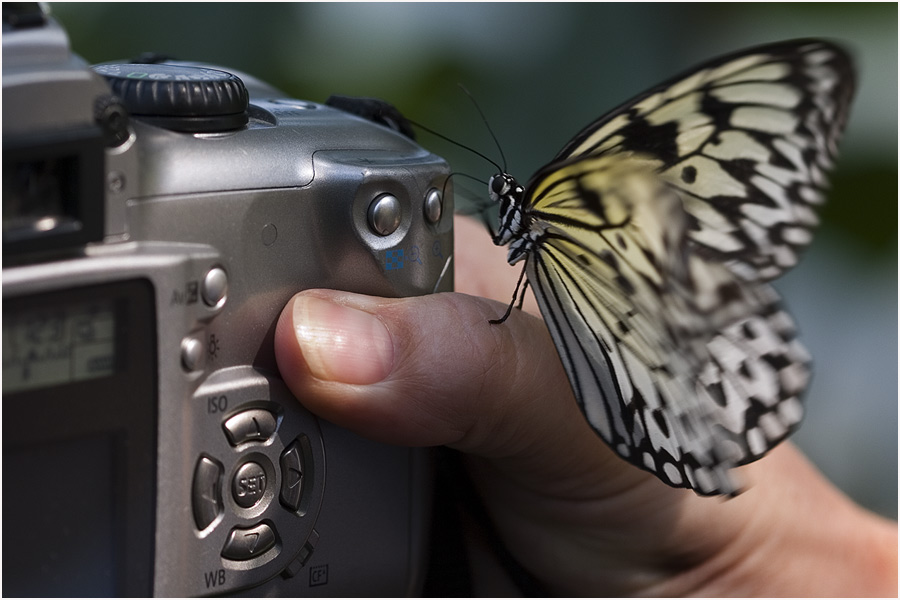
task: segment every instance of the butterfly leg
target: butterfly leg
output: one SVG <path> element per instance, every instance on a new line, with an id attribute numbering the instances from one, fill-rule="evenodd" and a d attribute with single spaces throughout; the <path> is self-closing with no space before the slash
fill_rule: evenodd
<path id="1" fill-rule="evenodd" d="M 521 293 L 519 296 L 519 301 L 516 307 L 517 310 L 521 310 L 523 305 L 527 289 L 530 283 L 528 279 L 526 278 L 523 285 Z M 524 268 L 523 271 L 524 273 Z"/>
<path id="2" fill-rule="evenodd" d="M 527 280 L 525 280 L 525 286 L 522 285 L 525 275 L 525 265 L 523 268 L 519 276 L 516 287 L 513 294 L 512 299 L 503 316 L 498 319 L 493 319 L 489 320 L 489 323 L 494 325 L 504 323 L 510 315 L 514 306 L 520 311 L 524 301 L 525 291 L 527 290 L 528 284 Z M 521 296 L 520 293 L 520 287 L 521 289 Z"/>

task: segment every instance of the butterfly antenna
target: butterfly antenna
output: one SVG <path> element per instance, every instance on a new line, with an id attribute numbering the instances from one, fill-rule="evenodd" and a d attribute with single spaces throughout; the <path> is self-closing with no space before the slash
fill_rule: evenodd
<path id="1" fill-rule="evenodd" d="M 496 169 L 501 170 L 501 167 L 493 160 L 482 153 L 474 149 L 448 137 L 430 128 L 410 119 L 407 119 L 408 122 L 428 133 L 466 150 L 469 151 L 485 160 L 494 166 Z M 501 172 L 506 172 L 504 167 Z"/>
<path id="2" fill-rule="evenodd" d="M 507 161 L 501 145 L 498 139 L 492 129 L 487 118 L 474 97 L 468 89 L 460 83 L 459 86 L 462 90 L 470 99 L 481 118 L 496 146 L 501 157 L 503 165 L 502 172 L 507 174 Z"/>
<path id="3" fill-rule="evenodd" d="M 446 194 L 446 189 L 451 179 L 456 176 L 462 176 L 482 184 L 483 186 L 487 186 L 489 184 L 483 180 L 466 173 L 462 172 L 451 172 L 447 177 L 442 188 L 442 195 Z M 490 204 L 486 204 L 485 206 L 490 206 Z M 482 209 L 485 207 L 477 207 Z"/>
<path id="4" fill-rule="evenodd" d="M 488 216 L 488 210 L 494 203 L 481 195 L 477 195 L 473 198 L 467 197 L 474 206 L 470 209 L 463 209 L 457 208 L 457 214 L 472 216 L 479 216 L 490 233 L 492 237 L 495 237 L 495 232 Z M 460 172 L 451 172 L 445 180 L 441 195 L 446 195 L 446 189 L 452 177 L 457 176 L 462 176 L 482 184 L 483 186 L 487 186 L 487 182 L 483 180 L 466 173 Z"/>

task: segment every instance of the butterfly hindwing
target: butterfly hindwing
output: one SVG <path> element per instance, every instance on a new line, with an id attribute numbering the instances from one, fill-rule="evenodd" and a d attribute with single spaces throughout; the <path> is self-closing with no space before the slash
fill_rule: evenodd
<path id="1" fill-rule="evenodd" d="M 671 485 L 692 488 L 703 494 L 735 493 L 738 487 L 727 473 L 730 468 L 758 458 L 795 428 L 803 411 L 798 397 L 808 379 L 808 356 L 796 342 L 790 318 L 781 310 L 778 295 L 766 284 L 747 285 L 721 264 L 693 254 L 687 236 L 687 219 L 678 194 L 645 169 L 649 163 L 611 155 L 578 162 L 556 173 L 561 179 L 551 185 L 555 200 L 540 216 L 542 230 L 528 259 L 526 272 L 558 350 L 578 402 L 589 423 L 619 456 L 657 475 Z M 593 205 L 589 218 L 576 222 L 553 211 L 576 209 L 586 201 Z"/>
<path id="2" fill-rule="evenodd" d="M 579 161 L 559 170 L 536 187 L 539 194 L 552 195 L 541 203 L 546 209 L 538 214 L 544 229 L 528 259 L 526 271 L 570 379 L 578 403 L 596 432 L 623 458 L 662 477 L 670 485 L 692 487 L 703 493 L 733 493 L 736 489 L 727 472 L 742 458 L 740 436 L 716 427 L 715 407 L 704 405 L 691 389 L 707 352 L 705 345 L 717 323 L 733 320 L 731 316 L 722 317 L 718 299 L 704 299 L 735 279 L 724 267 L 706 265 L 706 272 L 716 271 L 721 279 L 704 291 L 694 279 L 699 263 L 687 255 L 687 219 L 678 196 L 654 174 L 651 162 L 611 154 Z M 575 222 L 566 216 L 590 206 L 590 217 Z"/>

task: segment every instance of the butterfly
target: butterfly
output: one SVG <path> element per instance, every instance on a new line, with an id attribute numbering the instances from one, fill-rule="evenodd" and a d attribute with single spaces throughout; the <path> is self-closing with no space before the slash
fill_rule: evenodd
<path id="1" fill-rule="evenodd" d="M 769 282 L 793 266 L 811 238 L 853 95 L 856 80 L 850 59 L 843 49 L 823 40 L 795 40 L 752 48 L 709 61 L 634 98 L 585 127 L 523 187 L 503 169 L 488 181 L 489 197 L 499 205 L 499 221 L 492 238 L 497 245 L 508 245 L 508 263 L 525 262 L 509 311 L 530 284 L 583 414 L 599 436 L 621 457 L 675 487 L 689 488 L 701 495 L 735 495 L 741 491 L 730 469 L 757 460 L 796 429 L 803 415 L 802 395 L 810 379 L 810 356 L 797 339 L 796 327 Z"/>

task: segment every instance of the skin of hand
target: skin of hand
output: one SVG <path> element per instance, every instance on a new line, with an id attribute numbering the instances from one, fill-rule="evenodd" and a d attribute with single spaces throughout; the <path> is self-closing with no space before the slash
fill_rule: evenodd
<path id="1" fill-rule="evenodd" d="M 446 445 L 465 453 L 468 471 L 496 529 L 509 551 L 549 592 L 562 595 L 739 596 L 897 596 L 897 524 L 861 510 L 822 477 L 791 444 L 785 442 L 761 460 L 735 470 L 744 492 L 734 499 L 701 498 L 690 491 L 671 488 L 614 455 L 588 425 L 576 405 L 564 370 L 532 297 L 502 325 L 487 323 L 504 313 L 520 270 L 505 262 L 505 250 L 494 246 L 482 225 L 458 216 L 455 225 L 456 292 L 404 299 L 383 299 L 330 290 L 309 290 L 296 295 L 283 310 L 274 337 L 279 368 L 286 383 L 310 411 L 375 441 L 414 446 Z"/>

